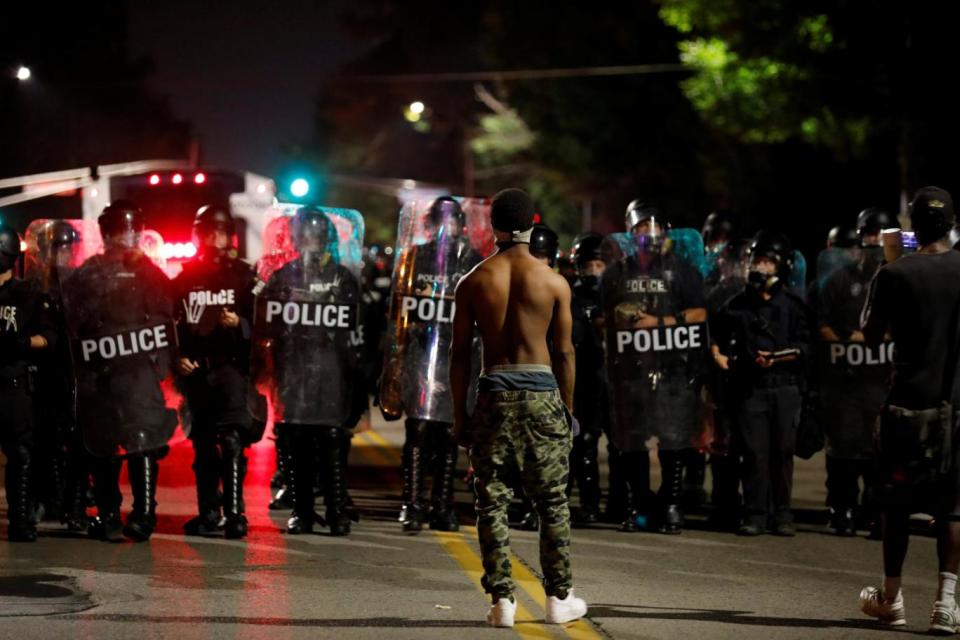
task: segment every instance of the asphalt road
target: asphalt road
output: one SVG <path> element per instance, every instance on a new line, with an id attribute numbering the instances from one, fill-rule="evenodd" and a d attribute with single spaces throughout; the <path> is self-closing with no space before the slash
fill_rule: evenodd
<path id="1" fill-rule="evenodd" d="M 373 429 L 355 436 L 350 472 L 351 492 L 363 516 L 350 538 L 282 534 L 286 513 L 268 511 L 269 480 L 274 468 L 272 441 L 264 440 L 252 450 L 246 495 L 252 534 L 244 541 L 184 537 L 180 526 L 196 512 L 189 443 L 178 442 L 160 466 L 159 530 L 148 544 L 109 544 L 71 536 L 54 523 L 43 523 L 38 544 L 0 544 L 0 638 L 34 639 L 267 638 L 504 638 L 517 636 L 543 638 L 879 638 L 890 633 L 859 614 L 856 597 L 863 586 L 880 581 L 880 544 L 863 539 L 829 536 L 818 520 L 824 497 L 822 457 L 798 462 L 795 504 L 800 514 L 800 534 L 791 540 L 769 536 L 751 539 L 693 528 L 676 537 L 650 533 L 624 534 L 611 527 L 574 530 L 573 551 L 576 590 L 590 605 L 589 619 L 562 628 L 543 624 L 543 593 L 537 578 L 537 545 L 535 533 L 516 531 L 512 537 L 520 610 L 514 631 L 485 627 L 486 599 L 479 586 L 480 567 L 474 529 L 466 525 L 459 534 L 403 535 L 395 518 L 399 507 L 399 445 L 403 424 L 374 422 Z M 936 586 L 935 543 L 922 535 L 913 541 L 904 576 L 909 633 L 924 633 Z M 467 488 L 459 483 L 462 523 L 472 522 Z"/>

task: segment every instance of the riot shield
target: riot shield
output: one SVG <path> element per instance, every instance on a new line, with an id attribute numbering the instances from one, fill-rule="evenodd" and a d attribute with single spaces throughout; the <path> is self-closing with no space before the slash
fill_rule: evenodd
<path id="1" fill-rule="evenodd" d="M 141 249 L 109 245 L 80 263 L 89 242 L 70 244 L 73 255 L 60 257 L 63 305 L 77 386 L 77 418 L 86 448 L 95 456 L 132 454 L 158 449 L 168 442 L 177 424 L 172 368 L 177 346 L 172 292 L 168 278 Z"/>
<path id="2" fill-rule="evenodd" d="M 461 277 L 492 252 L 495 245 L 488 202 L 478 199 L 445 197 L 430 201 L 415 201 L 407 203 L 400 212 L 389 316 L 389 326 L 380 393 L 380 405 L 385 416 L 398 417 L 404 413 L 410 418 L 453 423 L 453 404 L 449 381 L 449 350 L 452 334 L 455 288 Z M 473 359 L 479 374 L 479 357 Z"/>
<path id="3" fill-rule="evenodd" d="M 630 234 L 615 234 L 607 239 L 607 256 L 614 256 L 602 276 L 601 287 L 607 346 L 607 360 L 612 416 L 612 439 L 619 449 L 630 452 L 655 447 L 674 450 L 704 446 L 707 435 L 701 391 L 707 369 L 708 336 L 706 323 L 689 324 L 676 321 L 682 310 L 705 307 L 699 261 L 704 259 L 701 236 L 693 229 L 676 229 L 669 233 L 669 240 L 659 254 L 641 250 Z M 689 256 L 693 262 L 680 257 Z"/>
<path id="4" fill-rule="evenodd" d="M 296 212 L 300 207 L 286 206 L 277 209 L 265 225 L 263 258 L 259 262 L 254 314 L 251 382 L 269 398 L 275 422 L 323 426 L 346 427 L 354 405 L 354 394 L 366 392 L 357 385 L 362 343 L 358 318 L 361 293 L 359 276 L 364 227 L 361 213 L 352 210 L 319 208 L 303 220 Z M 256 419 L 267 419 L 252 409 Z"/>
<path id="5" fill-rule="evenodd" d="M 867 296 L 869 283 L 882 262 L 882 248 L 878 247 L 828 248 L 817 257 L 818 271 L 815 283 L 817 324 L 816 329 L 817 343 L 815 382 L 819 391 L 818 420 L 826 435 L 828 456 L 846 459 L 869 459 L 873 454 L 873 439 L 874 425 L 886 396 L 892 371 L 894 348 L 893 342 L 885 342 L 875 347 L 867 346 L 860 331 L 860 314 Z"/>
<path id="6" fill-rule="evenodd" d="M 59 295 L 62 279 L 66 278 L 81 265 L 84 259 L 99 252 L 101 244 L 99 229 L 94 221 L 80 220 L 40 219 L 31 222 L 26 231 L 24 237 L 26 248 L 24 255 L 24 279 L 36 282 L 44 293 Z"/>

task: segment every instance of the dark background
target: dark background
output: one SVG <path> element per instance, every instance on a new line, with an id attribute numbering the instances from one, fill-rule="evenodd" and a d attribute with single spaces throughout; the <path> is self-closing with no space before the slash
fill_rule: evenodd
<path id="1" fill-rule="evenodd" d="M 546 222 L 560 230 L 566 242 L 583 227 L 585 209 L 594 228 L 607 232 L 621 229 L 624 206 L 635 196 L 657 201 L 675 225 L 699 227 L 708 211 L 723 208 L 735 213 L 745 235 L 763 226 L 784 229 L 808 255 L 822 246 L 828 228 L 875 204 L 899 213 L 912 190 L 929 183 L 956 190 L 960 169 L 958 157 L 956 18 L 948 3 L 769 0 L 670 0 L 616 4 L 480 1 L 471 3 L 374 1 L 193 3 L 178 0 L 164 3 L 103 2 L 86 6 L 10 5 L 0 27 L 0 177 L 138 159 L 187 157 L 198 147 L 204 165 L 256 171 L 283 181 L 296 172 L 310 174 L 325 204 L 359 208 L 368 217 L 368 241 L 390 242 L 399 205 L 387 188 L 358 187 L 345 176 L 387 185 L 410 179 L 445 187 L 457 194 L 491 195 L 504 186 L 521 186 L 533 192 Z M 688 66 L 660 73 L 556 78 L 465 77 L 468 72 L 662 64 Z M 428 105 L 421 122 L 408 122 L 403 108 L 416 99 Z M 31 67 L 33 79 L 19 83 L 13 76 L 19 63 Z"/>

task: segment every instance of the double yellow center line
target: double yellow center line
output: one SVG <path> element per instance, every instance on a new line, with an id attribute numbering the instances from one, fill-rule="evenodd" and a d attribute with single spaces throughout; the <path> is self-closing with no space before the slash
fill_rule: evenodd
<path id="1" fill-rule="evenodd" d="M 537 616 L 518 598 L 515 632 L 522 638 L 570 638 L 576 640 L 598 640 L 602 637 L 588 621 L 582 619 L 570 624 L 559 626 L 541 624 L 545 610 L 545 596 L 540 581 L 516 555 L 512 553 L 513 576 L 515 582 L 537 607 Z M 467 533 L 473 541 L 477 539 L 475 527 L 464 527 L 461 533 L 431 532 L 444 550 L 453 558 L 478 589 L 482 592 L 481 578 L 483 574 L 481 558 L 468 541 Z M 379 434 L 372 430 L 358 433 L 356 437 L 374 457 L 390 466 L 399 466 L 402 462 L 396 448 Z"/>

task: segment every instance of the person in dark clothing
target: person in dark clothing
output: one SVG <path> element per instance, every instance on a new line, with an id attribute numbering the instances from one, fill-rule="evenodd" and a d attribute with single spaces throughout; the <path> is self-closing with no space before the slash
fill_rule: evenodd
<path id="1" fill-rule="evenodd" d="M 960 615 L 955 594 L 960 557 L 960 467 L 955 439 L 958 401 L 958 349 L 960 343 L 960 254 L 953 250 L 948 235 L 955 220 L 952 198 L 944 189 L 929 186 L 918 191 L 910 206 L 910 218 L 920 249 L 916 253 L 901 257 L 880 268 L 872 282 L 862 317 L 862 329 L 867 345 L 878 345 L 890 336 L 896 344 L 893 378 L 881 413 L 877 437 L 880 498 L 883 515 L 883 586 L 865 587 L 860 594 L 861 611 L 891 627 L 907 624 L 900 579 L 909 539 L 909 515 L 920 510 L 934 515 L 938 539 L 939 583 L 929 628 L 932 633 L 953 634 L 960 628 Z"/>
<path id="2" fill-rule="evenodd" d="M 178 336 L 180 340 L 179 384 L 187 399 L 193 422 L 189 434 L 195 453 L 193 468 L 197 480 L 198 515 L 183 526 L 189 535 L 216 533 L 221 527 L 221 505 L 223 512 L 223 531 L 227 538 L 243 538 L 248 531 L 243 505 L 243 485 L 246 463 L 244 449 L 262 436 L 263 423 L 255 423 L 248 408 L 250 338 L 253 318 L 253 290 L 256 278 L 250 266 L 236 257 L 234 220 L 226 209 L 208 205 L 198 211 L 194 224 L 194 241 L 198 248 L 198 258 L 186 263 L 175 281 Z"/>
<path id="3" fill-rule="evenodd" d="M 733 408 L 743 455 L 744 518 L 738 532 L 742 535 L 760 535 L 771 525 L 775 534 L 785 536 L 795 535 L 790 509 L 796 429 L 800 417 L 802 377 L 810 343 L 808 312 L 803 303 L 785 284 L 789 280 L 792 252 L 786 239 L 778 234 L 762 231 L 753 238 L 748 251 L 749 259 L 748 286 L 721 306 L 710 324 L 715 341 L 711 348 L 717 365 L 724 371 L 730 371 L 736 386 L 728 400 Z"/>
<path id="4" fill-rule="evenodd" d="M 6 457 L 5 480 L 9 526 L 7 535 L 10 542 L 32 542 L 36 540 L 33 493 L 36 479 L 33 475 L 34 431 L 32 386 L 35 356 L 40 350 L 48 349 L 55 343 L 56 333 L 40 290 L 31 284 L 14 277 L 14 269 L 21 255 L 20 238 L 14 230 L 0 223 L 0 405 L 3 409 L 0 419 L 0 448 Z"/>

